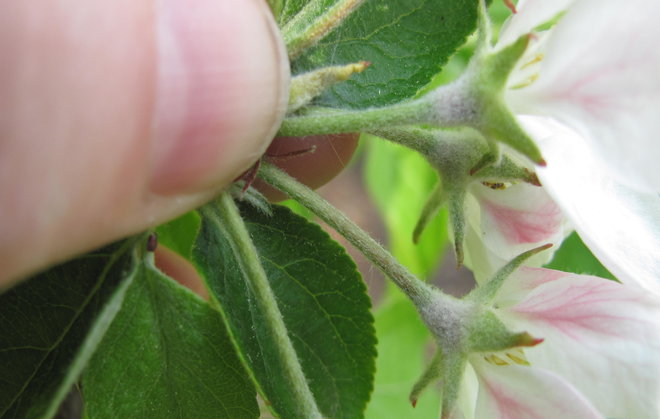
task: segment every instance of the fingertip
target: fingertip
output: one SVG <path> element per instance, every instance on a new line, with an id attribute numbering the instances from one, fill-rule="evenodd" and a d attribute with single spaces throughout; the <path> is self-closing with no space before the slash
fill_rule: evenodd
<path id="1" fill-rule="evenodd" d="M 151 185 L 152 191 L 161 195 L 187 194 L 221 187 L 227 184 L 250 165 L 264 152 L 283 118 L 288 97 L 289 68 L 284 45 L 266 3 L 259 0 L 228 2 L 210 0 L 198 1 L 194 6 L 175 0 L 162 0 L 158 9 L 157 24 L 158 74 L 152 144 L 153 167 Z"/>

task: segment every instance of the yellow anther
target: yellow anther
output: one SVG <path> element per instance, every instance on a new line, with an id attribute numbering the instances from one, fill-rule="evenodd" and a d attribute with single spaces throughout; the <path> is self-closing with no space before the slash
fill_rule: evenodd
<path id="1" fill-rule="evenodd" d="M 485 356 L 484 359 L 488 362 L 494 365 L 501 366 L 510 364 L 506 361 L 507 360 L 501 358 L 494 354 L 490 354 L 492 355 Z"/>
<path id="2" fill-rule="evenodd" d="M 507 351 L 498 353 L 500 354 L 500 356 L 492 353 L 483 357 L 488 362 L 494 365 L 499 366 L 509 365 L 513 363 L 520 365 L 529 366 L 530 364 L 526 358 L 523 350 L 519 348 L 513 348 Z"/>
<path id="3" fill-rule="evenodd" d="M 539 53 L 535 55 L 534 58 L 529 61 L 522 66 L 521 65 L 521 70 L 526 68 L 534 64 L 541 62 L 544 58 L 544 54 L 540 53 Z"/>
<path id="4" fill-rule="evenodd" d="M 537 73 L 533 74 L 524 81 L 523 82 L 511 87 L 511 89 L 518 89 L 526 87 L 532 84 L 538 79 L 539 75 L 540 74 Z"/>
<path id="5" fill-rule="evenodd" d="M 522 365 L 530 365 L 525 356 L 523 351 L 519 349 L 518 350 L 510 351 L 506 353 L 506 356 L 510 359 L 517 364 Z"/>

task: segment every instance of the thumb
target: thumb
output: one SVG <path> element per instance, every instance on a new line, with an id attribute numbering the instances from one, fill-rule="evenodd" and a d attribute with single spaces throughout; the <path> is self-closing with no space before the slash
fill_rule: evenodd
<path id="1" fill-rule="evenodd" d="M 27 2 L 0 2 L 0 162 L 0 290 L 11 281 L 92 248 L 160 223 L 207 201 L 258 158 L 266 148 L 283 117 L 288 91 L 289 71 L 283 44 L 264 0 L 225 1 L 129 0 L 110 2 L 91 2 L 84 0 L 38 0 Z"/>

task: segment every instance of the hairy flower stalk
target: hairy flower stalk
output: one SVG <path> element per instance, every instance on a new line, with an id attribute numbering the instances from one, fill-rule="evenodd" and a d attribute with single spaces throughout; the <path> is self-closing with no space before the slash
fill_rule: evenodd
<path id="1" fill-rule="evenodd" d="M 390 278 L 407 295 L 412 299 L 421 301 L 428 300 L 431 293 L 431 288 L 404 267 L 388 252 L 368 234 L 361 229 L 353 222 L 312 190 L 269 163 L 263 163 L 258 174 L 265 181 L 295 199 L 342 235 Z M 447 295 L 447 299 L 453 298 Z"/>
<path id="2" fill-rule="evenodd" d="M 493 43 L 485 3 L 480 1 L 478 46 L 466 70 L 456 81 L 435 89 L 421 97 L 382 108 L 347 110 L 304 107 L 285 120 L 278 135 L 297 136 L 322 133 L 367 132 L 421 152 L 441 177 L 421 214 L 412 239 L 416 239 L 441 205 L 448 206 L 457 260 L 473 269 L 480 287 L 461 300 L 451 298 L 406 273 L 385 251 L 362 237 L 362 232 L 293 184 L 268 168 L 264 176 L 318 214 L 382 268 L 412 300 L 438 344 L 437 354 L 409 396 L 414 405 L 420 393 L 437 378 L 442 382 L 442 417 L 452 417 L 460 411 L 465 417 L 655 417 L 660 415 L 660 302 L 638 289 L 599 278 L 539 268 L 552 254 L 540 251 L 561 242 L 573 226 L 594 252 L 619 279 L 660 293 L 660 173 L 657 168 L 660 95 L 660 51 L 655 46 L 660 3 L 652 0 L 635 0 L 626 4 L 612 0 L 561 0 L 554 2 L 522 0 L 517 3 L 518 13 L 506 23 L 497 42 Z M 642 383 L 643 394 L 632 394 L 621 382 Z M 595 379 L 608 373 L 617 380 L 593 386 Z M 543 346 L 522 350 L 542 342 L 520 329 L 545 339 Z M 542 24 L 552 27 L 545 33 L 534 32 Z M 529 162 L 541 166 L 530 171 Z"/>
<path id="3" fill-rule="evenodd" d="M 314 192 L 275 167 L 266 163 L 260 168 L 260 176 L 266 181 L 289 195 L 318 216 L 341 234 L 395 282 L 398 287 L 411 299 L 428 328 L 436 338 L 438 345 L 438 358 L 432 363 L 439 371 L 428 370 L 414 389 L 411 398 L 414 402 L 416 394 L 422 391 L 432 379 L 439 376 L 443 382 L 443 408 L 446 413 L 453 410 L 457 398 L 462 375 L 467 361 L 467 355 L 475 351 L 499 351 L 521 346 L 533 346 L 543 341 L 532 336 L 525 332 L 512 332 L 484 305 L 502 284 L 502 277 L 506 276 L 525 259 L 544 248 L 535 249 L 517 258 L 504 268 L 487 295 L 476 294 L 462 301 L 450 296 L 418 279 L 397 261 L 367 234 Z"/>
<path id="4" fill-rule="evenodd" d="M 277 136 L 301 136 L 315 134 L 353 132 L 359 131 L 366 132 L 400 126 L 419 124 L 426 124 L 444 128 L 459 127 L 469 127 L 477 130 L 490 142 L 499 142 L 506 144 L 527 157 L 535 163 L 543 165 L 544 161 L 536 145 L 520 127 L 514 117 L 508 110 L 503 100 L 503 94 L 507 76 L 525 50 L 527 43 L 527 37 L 521 37 L 518 41 L 495 54 L 485 50 L 479 52 L 466 71 L 459 79 L 448 85 L 442 86 L 419 98 L 384 107 L 361 110 L 342 110 L 319 108 L 309 108 L 299 114 L 286 117 Z"/>
<path id="5" fill-rule="evenodd" d="M 413 241 L 417 242 L 419 237 L 428 223 L 445 204 L 448 208 L 453 235 L 456 258 L 458 266 L 462 265 L 464 257 L 464 241 L 468 229 L 466 213 L 466 202 L 469 195 L 479 199 L 482 189 L 497 189 L 496 194 L 510 185 L 522 182 L 529 186 L 515 186 L 519 188 L 531 189 L 540 186 L 534 172 L 505 155 L 496 155 L 490 143 L 476 130 L 469 128 L 447 130 L 407 127 L 374 130 L 369 133 L 414 149 L 424 156 L 439 174 L 439 181 L 426 202 L 413 233 Z M 527 248 L 542 244 L 539 239 L 532 242 L 526 241 Z M 518 248 L 517 254 L 523 252 L 526 248 Z M 514 258 L 515 254 L 508 254 L 506 259 Z M 490 161 L 492 164 L 484 166 L 483 161 Z M 534 198 L 539 198 L 542 194 L 536 193 Z M 544 235 L 544 239 L 551 238 Z"/>
<path id="6" fill-rule="evenodd" d="M 660 363 L 660 301 L 638 289 L 600 278 L 522 266 L 531 257 L 549 247 L 542 246 L 518 256 L 501 268 L 490 280 L 463 299 L 465 310 L 459 319 L 448 316 L 440 306 L 431 304 L 423 317 L 438 341 L 438 352 L 409 397 L 414 404 L 422 390 L 438 378 L 442 383 L 442 417 L 487 418 L 534 417 L 552 418 L 557 417 L 594 418 L 609 417 L 656 417 L 660 412 L 660 379 L 657 373 Z M 596 377 L 618 377 L 605 380 L 595 387 Z M 506 330 L 526 330 L 530 333 L 512 334 Z M 635 382 L 635 386 L 620 385 Z"/>
<path id="7" fill-rule="evenodd" d="M 653 46 L 658 34 L 654 16 L 660 15 L 660 3 L 652 0 L 635 0 L 631 3 L 591 0 L 546 2 L 529 0 L 519 2 L 516 14 L 505 25 L 496 44 L 492 44 L 486 8 L 481 4 L 478 48 L 464 74 L 451 84 L 439 87 L 422 97 L 387 107 L 358 110 L 308 108 L 286 119 L 279 134 L 286 135 L 385 130 L 406 125 L 427 124 L 439 127 L 469 127 L 477 130 L 490 145 L 495 159 L 487 158 L 475 166 L 476 170 L 498 161 L 498 144 L 505 144 L 542 166 L 547 161 L 548 166 L 537 171 L 548 191 L 566 214 L 585 242 L 607 268 L 623 281 L 634 282 L 660 295 L 660 217 L 655 216 L 660 210 L 657 134 L 660 130 L 656 109 L 660 106 L 659 49 Z M 533 33 L 535 28 L 548 22 L 556 24 L 546 33 Z M 585 20 L 590 22 L 588 32 L 584 27 Z"/>

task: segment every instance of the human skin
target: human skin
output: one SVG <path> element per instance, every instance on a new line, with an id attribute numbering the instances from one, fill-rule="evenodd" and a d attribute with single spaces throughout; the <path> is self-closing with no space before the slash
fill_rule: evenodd
<path id="1" fill-rule="evenodd" d="M 209 200 L 262 155 L 278 127 L 285 109 L 290 75 L 284 47 L 265 3 L 261 0 L 224 1 L 199 0 L 193 5 L 175 0 L 126 0 L 107 2 L 77 0 L 0 1 L 0 230 L 0 289 L 60 261 L 166 221 Z"/>
<path id="2" fill-rule="evenodd" d="M 0 164 L 0 291 L 54 264 L 168 220 L 211 199 L 264 153 L 281 121 L 286 105 L 290 74 L 284 47 L 266 4 L 260 0 L 235 2 L 197 1 L 194 8 L 175 0 L 146 0 L 105 3 L 76 0 L 39 0 L 24 2 L 0 2 Z M 358 141 L 356 134 L 277 140 L 271 147 L 272 155 L 315 146 L 315 151 L 284 159 L 275 158 L 275 163 L 314 188 L 335 176 L 350 159 Z M 174 254 L 159 246 L 155 262 L 174 277 L 195 277 Z M 265 192 L 273 201 L 285 198 L 278 190 Z"/>
<path id="3" fill-rule="evenodd" d="M 349 162 L 357 146 L 359 134 L 353 134 L 325 135 L 298 137 L 281 137 L 275 138 L 267 150 L 264 157 L 301 182 L 312 188 L 320 187 L 336 176 Z M 157 246 L 154 253 L 156 266 L 162 271 L 196 293 L 204 299 L 208 299 L 208 292 L 201 278 L 192 264 L 187 260 L 170 249 L 163 246 Z M 251 185 L 263 193 L 272 203 L 287 199 L 286 195 L 257 178 Z"/>

